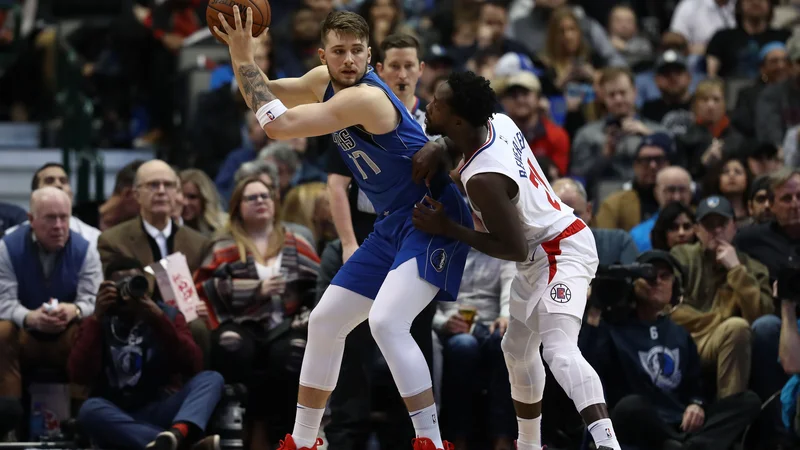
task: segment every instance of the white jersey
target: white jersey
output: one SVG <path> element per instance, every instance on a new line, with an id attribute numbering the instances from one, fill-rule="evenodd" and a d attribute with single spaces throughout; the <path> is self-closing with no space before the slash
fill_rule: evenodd
<path id="1" fill-rule="evenodd" d="M 514 201 L 523 230 L 531 248 L 556 237 L 576 220 L 572 208 L 563 203 L 553 192 L 530 148 L 524 135 L 510 118 L 503 114 L 495 114 L 489 123 L 487 139 L 484 145 L 476 151 L 460 170 L 462 181 L 469 197 L 468 182 L 471 177 L 477 174 L 490 172 L 502 174 L 515 181 L 518 187 L 518 194 Z M 478 217 L 483 222 L 482 214 L 475 205 L 470 204 Z"/>
<path id="2" fill-rule="evenodd" d="M 515 181 L 518 187 L 518 194 L 513 200 L 528 243 L 528 259 L 517 264 L 518 272 L 512 283 L 509 308 L 511 316 L 524 322 L 531 316 L 541 301 L 547 313 L 562 313 L 572 315 L 580 319 L 585 309 L 588 286 L 597 268 L 596 244 L 592 234 L 584 222 L 575 216 L 572 209 L 561 201 L 553 192 L 534 156 L 523 134 L 508 116 L 497 113 L 490 121 L 486 143 L 472 155 L 460 170 L 463 183 L 469 197 L 469 179 L 476 174 L 492 172 L 502 174 Z M 482 213 L 472 204 L 475 213 L 482 222 Z"/>

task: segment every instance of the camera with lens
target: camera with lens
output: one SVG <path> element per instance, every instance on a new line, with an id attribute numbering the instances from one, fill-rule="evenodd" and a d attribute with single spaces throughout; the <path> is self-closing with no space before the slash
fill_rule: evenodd
<path id="1" fill-rule="evenodd" d="M 800 302 L 800 263 L 797 262 L 796 258 L 790 257 L 787 263 L 779 268 L 777 280 L 777 295 L 779 299 Z"/>
<path id="2" fill-rule="evenodd" d="M 633 309 L 634 297 L 633 282 L 640 277 L 653 282 L 657 277 L 657 272 L 654 264 L 637 262 L 632 264 L 599 266 L 596 276 L 591 285 L 591 294 L 588 304 L 602 311 L 603 318 L 610 322 L 618 322 L 629 316 Z"/>
<path id="3" fill-rule="evenodd" d="M 118 292 L 117 302 L 122 302 L 124 298 L 128 298 L 139 301 L 147 295 L 149 288 L 149 284 L 147 278 L 142 275 L 134 275 L 132 276 L 126 277 L 116 282 L 116 288 Z"/>

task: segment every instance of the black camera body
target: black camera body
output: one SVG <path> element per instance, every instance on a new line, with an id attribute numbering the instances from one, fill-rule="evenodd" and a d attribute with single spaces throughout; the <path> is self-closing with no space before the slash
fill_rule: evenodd
<path id="1" fill-rule="evenodd" d="M 633 311 L 633 302 L 634 298 L 633 281 L 639 278 L 643 278 L 649 281 L 654 281 L 657 277 L 657 271 L 651 263 L 631 263 L 633 264 L 599 266 L 596 276 L 591 285 L 591 294 L 588 304 L 602 311 L 604 318 L 611 322 L 621 321 Z"/>
<path id="2" fill-rule="evenodd" d="M 795 262 L 793 258 L 790 258 L 788 264 L 783 265 L 778 271 L 777 284 L 777 297 L 782 300 L 787 300 L 796 302 L 800 302 L 800 263 Z"/>
<path id="3" fill-rule="evenodd" d="M 121 302 L 126 298 L 139 301 L 147 295 L 149 288 L 149 284 L 147 278 L 142 275 L 136 275 L 132 276 L 126 277 L 116 282 L 116 288 L 118 292 L 117 302 Z"/>

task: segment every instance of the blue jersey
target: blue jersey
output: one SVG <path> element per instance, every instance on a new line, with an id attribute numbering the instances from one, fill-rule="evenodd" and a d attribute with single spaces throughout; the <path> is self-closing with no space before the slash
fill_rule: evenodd
<path id="1" fill-rule="evenodd" d="M 436 300 L 456 300 L 469 246 L 442 236 L 432 236 L 415 229 L 411 220 L 413 208 L 427 194 L 442 202 L 448 218 L 470 229 L 473 225 L 469 209 L 447 173 L 439 173 L 431 183 L 430 189 L 424 184 L 414 183 L 412 179 L 412 156 L 429 141 L 420 125 L 402 103 L 369 66 L 367 74 L 358 82 L 382 89 L 398 112 L 400 119 L 396 128 L 389 133 L 374 135 L 357 126 L 352 126 L 334 133 L 333 137 L 360 190 L 365 194 L 374 207 L 377 217 L 373 231 L 354 254 L 337 273 L 331 283 L 372 299 L 376 297 L 387 274 L 411 258 L 416 259 L 419 277 L 440 288 Z M 324 97 L 325 102 L 334 95 L 333 87 L 329 84 Z"/>
<path id="2" fill-rule="evenodd" d="M 373 135 L 357 125 L 333 133 L 333 139 L 359 188 L 365 193 L 379 215 L 412 205 L 421 200 L 429 192 L 424 184 L 415 184 L 411 178 L 412 168 L 411 157 L 429 141 L 420 125 L 390 89 L 377 75 L 372 67 L 368 67 L 366 75 L 357 83 L 377 87 L 385 93 L 399 113 L 400 120 L 395 129 L 388 133 L 377 135 Z M 431 191 L 436 198 L 441 190 L 449 181 L 444 174 L 440 174 L 432 185 Z M 324 97 L 325 102 L 334 96 L 333 85 L 329 84 Z"/>

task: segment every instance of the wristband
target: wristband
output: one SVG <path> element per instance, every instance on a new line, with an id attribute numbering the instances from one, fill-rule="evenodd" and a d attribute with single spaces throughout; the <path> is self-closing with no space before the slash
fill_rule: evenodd
<path id="1" fill-rule="evenodd" d="M 262 128 L 269 123 L 275 120 L 288 110 L 280 100 L 276 99 L 264 105 L 256 112 L 256 116 Z"/>

